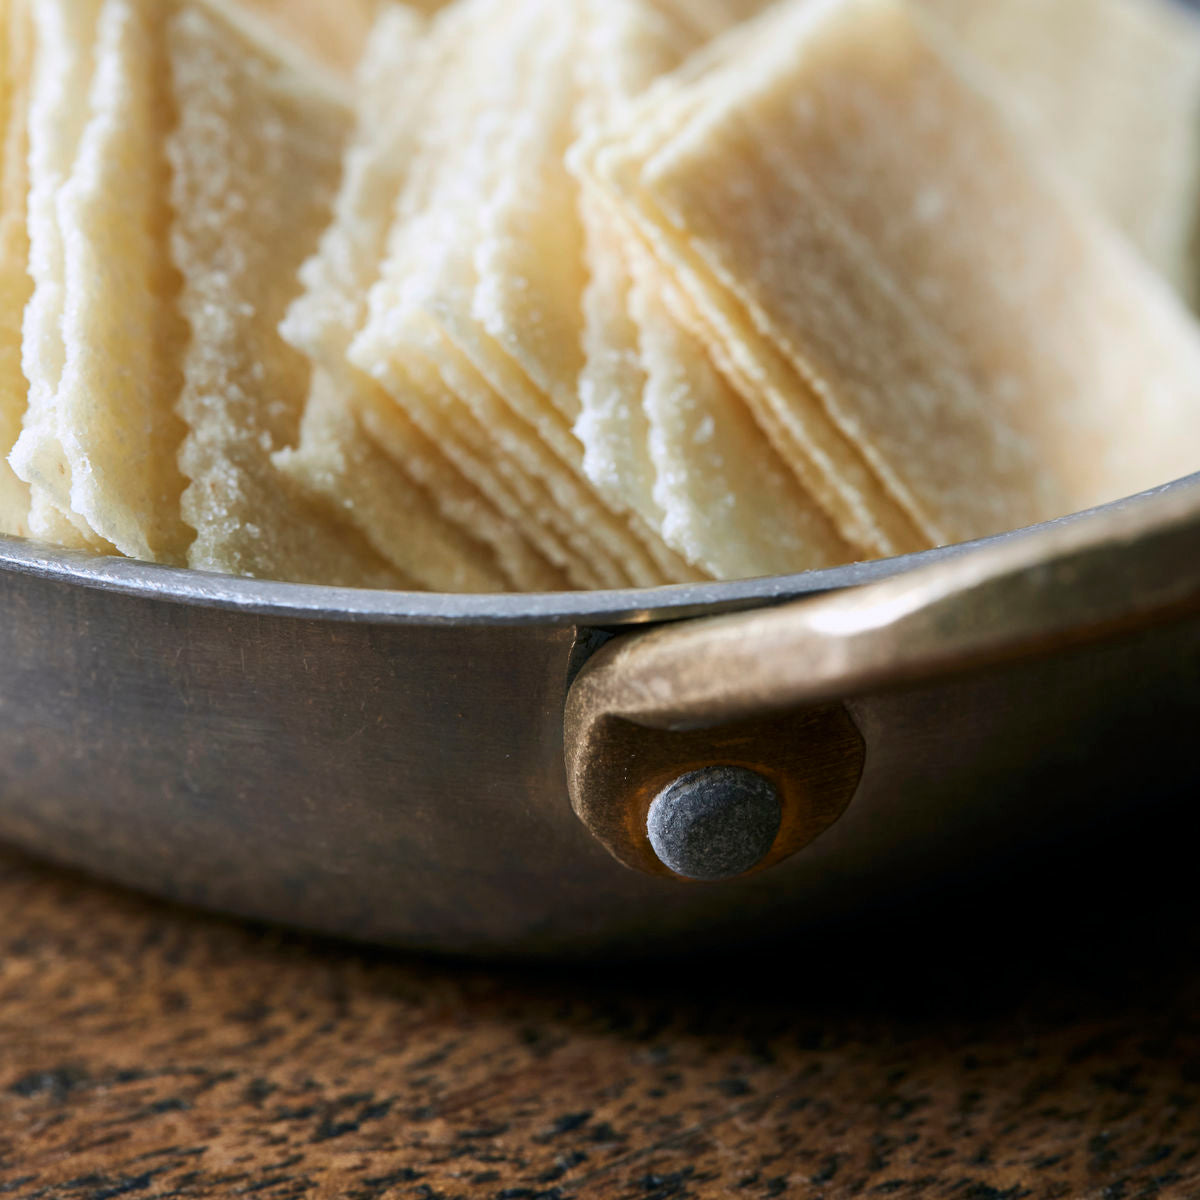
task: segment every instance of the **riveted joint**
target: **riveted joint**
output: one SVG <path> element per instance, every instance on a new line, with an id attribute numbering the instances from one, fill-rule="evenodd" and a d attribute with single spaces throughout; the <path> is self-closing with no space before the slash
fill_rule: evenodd
<path id="1" fill-rule="evenodd" d="M 866 747 L 857 727 L 841 704 L 705 729 L 665 731 L 602 713 L 583 727 L 568 725 L 568 773 L 572 806 L 581 821 L 615 858 L 631 869 L 677 880 L 714 883 L 772 867 L 807 846 L 842 815 L 856 791 L 863 769 Z M 572 715 L 577 722 L 584 714 L 577 710 Z"/>

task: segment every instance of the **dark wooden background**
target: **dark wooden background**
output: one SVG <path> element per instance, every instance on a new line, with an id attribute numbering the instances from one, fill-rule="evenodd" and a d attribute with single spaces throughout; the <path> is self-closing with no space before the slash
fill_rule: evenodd
<path id="1" fill-rule="evenodd" d="M 98 1200 L 114 1197 L 484 1197 L 511 1200 L 575 1197 L 945 1197 L 959 1199 L 1200 1197 L 1200 940 L 1186 845 L 1175 862 L 1136 874 L 1127 859 L 1081 860 L 1052 898 L 1029 893 L 1019 876 L 857 929 L 743 960 L 563 970 L 445 964 L 332 944 L 180 911 L 0 853 L 0 1195 Z"/>

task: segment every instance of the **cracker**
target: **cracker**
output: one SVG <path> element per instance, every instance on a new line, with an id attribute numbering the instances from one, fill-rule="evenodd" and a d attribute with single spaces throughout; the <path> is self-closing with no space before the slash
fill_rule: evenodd
<path id="1" fill-rule="evenodd" d="M 467 480 L 473 494 L 483 498 L 493 515 L 478 514 L 484 521 L 470 524 L 514 574 L 514 586 L 557 589 L 564 581 L 577 588 L 602 586 L 589 561 L 568 550 L 574 524 L 556 508 L 544 486 L 529 478 L 510 461 L 497 455 L 494 437 L 441 374 L 436 365 L 417 353 L 407 354 L 402 378 L 391 368 L 388 386 L 360 396 L 362 427 L 416 479 L 426 480 L 427 460 L 414 457 L 414 428 L 440 453 L 457 474 L 456 491 Z M 429 333 L 448 363 L 457 364 L 462 372 L 460 387 L 489 390 L 452 346 L 444 345 L 442 333 L 434 328 Z M 475 516 L 468 507 L 465 513 L 457 513 L 455 494 L 445 480 L 427 483 L 451 519 L 467 520 Z M 520 548 L 522 539 L 534 554 L 532 562 Z M 531 578 L 529 584 L 517 584 L 517 578 Z"/>
<path id="2" fill-rule="evenodd" d="M 625 255 L 626 234 L 600 189 L 584 185 L 578 194 L 589 276 L 583 299 L 583 363 L 578 382 L 579 413 L 572 430 L 583 446 L 583 470 L 612 508 L 634 512 L 647 526 L 662 533 L 663 513 L 654 495 L 655 470 L 649 447 L 650 430 L 642 397 L 645 382 L 638 342 L 638 327 L 629 312 L 631 281 Z M 593 0 L 587 6 L 588 25 L 581 66 L 582 95 L 577 120 L 582 136 L 592 135 L 656 77 L 675 67 L 697 40 L 644 0 Z"/>
<path id="3" fill-rule="evenodd" d="M 547 493 L 551 507 L 546 519 L 553 521 L 576 564 L 587 563 L 596 574 L 596 586 L 618 587 L 658 580 L 657 572 L 641 545 L 581 479 L 582 455 L 565 424 L 549 416 L 542 399 L 512 365 L 496 355 L 474 325 L 456 321 L 456 312 L 436 309 L 443 339 L 423 342 L 424 351 L 436 365 L 446 385 L 459 396 L 486 437 L 500 469 L 510 471 L 510 480 L 522 475 Z M 412 323 L 404 331 L 412 346 L 422 336 Z M 579 472 L 569 459 L 578 453 Z"/>
<path id="4" fill-rule="evenodd" d="M 552 4 L 525 3 L 521 13 L 538 37 L 523 36 L 519 44 L 521 87 L 508 103 L 497 102 L 470 131 L 480 152 L 474 157 L 476 176 L 461 170 L 424 218 L 433 235 L 417 234 L 429 246 L 443 248 L 434 260 L 426 254 L 417 259 L 433 264 L 414 310 L 430 315 L 447 335 L 441 343 L 425 345 L 448 384 L 456 388 L 507 461 L 549 493 L 552 514 L 567 518 L 562 524 L 569 551 L 595 571 L 598 585 L 614 587 L 661 580 L 642 547 L 582 481 L 582 450 L 571 433 L 567 416 L 553 403 L 522 363 L 490 335 L 479 316 L 479 297 L 487 289 L 479 274 L 480 255 L 464 253 L 464 243 L 484 244 L 484 213 L 477 209 L 476 196 L 502 190 L 514 173 L 554 169 L 553 154 L 544 154 L 536 167 L 522 161 L 520 131 L 524 125 L 553 129 L 564 108 L 570 113 L 573 72 L 567 56 L 579 26 L 575 14 Z M 558 297 L 562 307 L 579 310 L 582 290 Z M 563 384 L 574 389 L 575 349 Z M 566 324 L 577 331 L 577 310 Z M 578 258 L 581 248 L 572 245 L 567 252 Z M 543 302 L 535 295 L 530 308 L 538 309 Z M 472 191 L 462 190 L 469 179 Z"/>
<path id="5" fill-rule="evenodd" d="M 294 307 L 285 328 L 291 336 L 339 374 L 339 384 L 360 411 L 362 428 L 431 492 L 448 518 L 469 522 L 468 530 L 488 542 L 519 588 L 559 587 L 565 579 L 556 565 L 569 567 L 570 582 L 590 587 L 595 581 L 587 565 L 572 563 L 553 527 L 555 516 L 544 493 L 522 476 L 509 477 L 493 463 L 490 437 L 422 356 L 409 353 L 404 371 L 393 365 L 387 376 L 400 401 L 394 401 L 376 381 L 346 362 L 346 345 L 365 315 L 364 297 L 386 249 L 392 217 L 425 204 L 439 174 L 441 144 L 458 144 L 450 129 L 459 128 L 474 104 L 472 69 L 462 72 L 468 86 L 430 103 L 425 76 L 441 75 L 472 53 L 485 54 L 488 40 L 475 31 L 505 16 L 501 0 L 476 0 L 449 9 L 431 26 L 420 63 L 407 70 L 395 60 L 412 33 L 378 24 L 360 74 L 360 142 L 352 151 L 334 222 L 323 241 L 321 254 L 304 268 L 309 291 Z M 408 78 L 420 96 L 397 98 L 395 80 Z"/>
<path id="6" fill-rule="evenodd" d="M 141 0 L 106 0 L 98 21 L 89 117 L 69 179 L 58 195 L 57 214 L 63 249 L 63 303 L 61 333 L 65 356 L 55 396 L 56 425 L 71 477 L 69 509 L 126 556 L 182 564 L 192 535 L 179 514 L 183 481 L 175 461 L 184 428 L 172 409 L 178 385 L 178 361 L 187 333 L 175 307 L 176 283 L 165 251 L 169 215 L 164 144 L 170 125 L 170 107 L 160 53 L 164 7 Z"/>
<path id="7" fill-rule="evenodd" d="M 403 379 L 389 369 L 389 393 L 402 399 L 407 412 L 432 436 L 440 432 L 439 442 L 467 477 L 508 517 L 519 524 L 536 547 L 578 587 L 591 588 L 621 586 L 628 582 L 620 567 L 580 530 L 573 507 L 586 501 L 546 455 L 528 429 L 512 413 L 456 343 L 433 322 L 414 314 L 404 331 L 407 341 Z"/>
<path id="8" fill-rule="evenodd" d="M 33 76 L 29 107 L 29 196 L 28 201 L 29 273 L 34 285 L 23 323 L 22 368 L 28 382 L 28 399 L 22 431 L 8 459 L 14 472 L 31 487 L 30 532 L 35 537 L 78 547 L 108 548 L 70 508 L 70 468 L 60 440 L 56 407 L 57 391 L 66 356 L 62 333 L 64 294 L 64 248 L 57 219 L 56 200 L 69 177 L 88 118 L 95 34 L 102 0 L 38 0 L 30 5 L 34 37 Z"/>
<path id="9" fill-rule="evenodd" d="M 497 446 L 524 472 L 549 491 L 571 524 L 569 551 L 578 565 L 589 560 L 610 586 L 662 582 L 672 576 L 623 519 L 611 513 L 583 479 L 582 452 L 562 411 L 476 319 L 475 299 L 480 282 L 470 244 L 479 237 L 478 195 L 490 195 L 509 174 L 509 162 L 519 161 L 520 138 L 504 131 L 522 127 L 509 114 L 528 111 L 528 99 L 562 95 L 547 80 L 562 82 L 571 73 L 557 50 L 573 39 L 577 16 L 559 5 L 527 3 L 506 24 L 506 33 L 515 39 L 512 57 L 489 47 L 483 61 L 474 63 L 472 81 L 481 88 L 481 100 L 452 136 L 442 131 L 437 149 L 454 148 L 440 163 L 440 182 L 397 230 L 383 275 L 371 294 L 371 316 L 352 348 L 350 357 L 362 367 L 386 373 L 389 358 L 402 365 L 406 353 L 433 355 L 444 376 L 459 369 L 442 346 L 430 343 L 422 325 L 433 320 L 492 391 L 471 387 L 463 399 L 490 432 L 495 425 Z M 521 120 L 544 121 L 547 114 L 534 112 Z M 445 84 L 452 93 L 461 90 L 451 78 Z M 540 36 L 531 39 L 524 29 L 537 29 Z M 504 72 L 496 73 L 495 62 L 504 62 Z"/>
<path id="10" fill-rule="evenodd" d="M 103 545 L 98 545 L 90 538 L 81 533 L 79 527 L 60 509 L 55 506 L 43 492 L 35 490 L 30 495 L 28 522 L 29 533 L 39 540 L 53 545 L 80 550 L 108 550 Z"/>
<path id="11" fill-rule="evenodd" d="M 343 173 L 328 227 L 322 235 L 318 250 L 303 265 L 299 274 L 304 287 L 288 309 L 281 331 L 286 340 L 333 374 L 344 364 L 348 343 L 365 316 L 364 292 L 377 276 L 395 206 L 417 145 L 432 74 L 442 63 L 437 47 L 427 35 L 424 22 L 403 6 L 391 6 L 380 16 L 369 39 L 356 84 L 356 128 L 346 149 Z"/>
<path id="12" fill-rule="evenodd" d="M 296 474 L 316 482 L 315 493 L 323 497 L 337 496 L 341 516 L 362 531 L 378 554 L 418 587 L 439 591 L 491 592 L 508 590 L 509 580 L 480 543 L 472 541 L 456 526 L 439 517 L 428 496 L 371 439 L 355 432 L 358 417 L 344 402 L 329 377 L 318 369 L 314 374 L 304 417 L 304 432 L 300 450 L 288 452 L 303 459 L 305 470 Z M 320 487 L 322 475 L 330 476 L 331 486 Z"/>
<path id="13" fill-rule="evenodd" d="M 581 379 L 582 416 L 575 429 L 588 451 L 584 466 L 615 504 L 624 499 L 677 551 L 708 574 L 724 578 L 803 569 L 847 557 L 847 549 L 777 457 L 740 400 L 712 368 L 703 342 L 679 323 L 644 264 L 637 287 L 631 281 L 625 255 L 635 248 L 596 188 L 585 188 L 582 197 L 593 273 L 587 296 L 587 363 Z M 656 78 L 677 66 L 702 36 L 643 0 L 607 0 L 592 7 L 591 35 L 585 56 L 590 104 L 583 123 L 589 137 Z"/>
<path id="14" fill-rule="evenodd" d="M 0 263 L 0 532 L 22 536 L 29 533 L 30 490 L 8 465 L 7 456 L 18 438 L 28 399 L 28 386 L 21 366 L 23 313 L 33 289 L 28 272 L 29 245 L 26 224 L 28 185 L 28 116 L 32 36 L 27 0 L 5 0 L 0 5 L 0 30 L 4 39 L 0 57 Z"/>
<path id="15" fill-rule="evenodd" d="M 751 353 L 746 350 L 756 336 L 745 315 L 717 289 L 697 292 L 706 302 L 699 305 L 675 277 L 688 284 L 688 243 L 650 216 L 640 216 L 637 205 L 624 204 L 616 208 L 632 236 L 663 253 L 680 255 L 663 279 L 663 291 L 676 314 L 706 344 L 723 371 L 737 384 L 787 463 L 818 504 L 833 517 L 841 536 L 863 557 L 898 554 L 930 544 L 895 507 L 853 445 L 839 431 L 820 419 L 818 401 L 767 343 L 760 342 Z M 682 127 L 705 102 L 707 91 L 728 72 L 737 80 L 747 55 L 772 35 L 770 25 L 763 20 L 740 24 L 692 55 L 680 68 L 651 86 L 618 124 L 621 134 L 607 146 L 601 129 L 582 139 L 570 156 L 575 170 L 596 186 L 607 186 L 613 196 L 636 189 L 636 163 Z M 796 401 L 817 410 L 817 419 L 805 421 Z"/>
<path id="16" fill-rule="evenodd" d="M 626 112 L 616 137 L 585 139 L 573 152 L 575 170 L 627 202 L 617 206 L 633 237 L 669 264 L 661 279 L 662 291 L 675 313 L 706 344 L 719 367 L 740 390 L 790 468 L 832 518 L 842 537 L 863 557 L 897 554 L 930 545 L 937 535 L 914 529 L 848 437 L 825 418 L 819 397 L 769 340 L 760 336 L 744 307 L 708 276 L 706 265 L 687 238 L 658 214 L 654 202 L 639 192 L 640 163 L 651 158 L 724 90 L 736 98 L 746 87 L 745 64 L 767 50 L 777 37 L 774 15 L 740 25 L 695 54 L 678 70 L 648 89 L 640 102 Z"/>
<path id="17" fill-rule="evenodd" d="M 360 416 L 379 388 L 370 378 L 347 363 L 346 349 L 365 312 L 365 294 L 378 270 L 392 216 L 416 145 L 431 73 L 443 60 L 441 40 L 426 36 L 424 23 L 407 9 L 395 6 L 380 14 L 358 74 L 358 129 L 350 145 L 332 220 L 315 255 L 306 262 L 300 274 L 306 288 L 290 308 L 281 330 L 285 339 L 320 365 L 325 388 L 334 387 L 347 411 L 343 419 L 304 419 L 297 451 L 285 450 L 275 459 L 280 468 L 339 507 L 389 560 L 419 577 L 422 546 L 405 538 L 404 524 L 395 519 L 416 482 L 432 497 L 445 517 L 490 547 L 513 586 L 530 591 L 560 586 L 560 576 L 447 460 L 441 450 L 397 410 L 388 427 L 387 449 L 393 454 L 390 470 L 379 464 L 374 477 L 381 486 L 393 480 L 397 492 L 391 503 L 386 492 L 374 503 L 346 504 L 347 492 L 361 493 L 361 480 L 340 475 L 335 467 L 376 460 L 380 450 Z"/>
<path id="18" fill-rule="evenodd" d="M 507 450 L 520 445 L 520 453 L 540 465 L 529 482 L 548 486 L 546 474 L 561 484 L 564 471 L 538 439 L 547 435 L 570 453 L 571 438 L 562 417 L 530 385 L 470 317 L 475 282 L 471 251 L 473 197 L 495 165 L 492 141 L 525 88 L 527 73 L 509 60 L 523 46 L 528 57 L 535 26 L 533 6 L 525 5 L 520 19 L 505 20 L 494 33 L 483 23 L 466 43 L 457 71 L 447 72 L 434 105 L 434 122 L 402 203 L 382 277 L 371 293 L 370 317 L 351 348 L 351 359 L 365 371 L 371 371 L 401 403 L 424 402 L 428 394 L 405 395 L 410 374 L 405 362 L 432 357 L 441 374 L 456 372 L 468 395 L 462 398 L 479 429 L 477 441 Z M 578 577 L 594 559 L 598 569 L 606 556 L 598 540 L 574 512 L 560 510 L 546 515 L 567 529 L 573 546 L 561 545 L 559 562 Z M 541 422 L 535 432 L 522 425 L 492 390 L 497 369 L 507 373 L 503 382 L 514 385 L 514 398 Z M 460 357 L 465 342 L 472 362 L 489 367 L 494 378 L 482 384 L 477 372 L 463 372 Z M 507 460 L 494 464 L 493 471 L 508 471 L 510 488 L 516 463 Z M 614 564 L 608 577 L 613 584 L 629 582 Z M 592 500 L 596 523 L 612 519 Z M 437 331 L 448 325 L 456 345 L 447 344 Z M 590 498 L 583 492 L 576 497 L 586 511 Z M 492 425 L 503 422 L 503 437 L 496 438 Z M 429 414 L 413 412 L 417 423 L 427 423 Z M 496 72 L 496 61 L 505 63 L 504 72 Z"/>
<path id="19" fill-rule="evenodd" d="M 585 362 L 579 382 L 581 413 L 573 428 L 584 449 L 583 471 L 614 509 L 630 508 L 652 527 L 661 528 L 663 513 L 654 497 L 655 471 L 649 448 L 649 426 L 642 400 L 645 378 L 639 353 L 637 325 L 629 313 L 631 282 L 624 258 L 624 236 L 602 201 L 586 191 L 581 201 L 587 235 L 591 276 L 585 296 Z"/>
<path id="20" fill-rule="evenodd" d="M 938 15 L 964 47 L 990 73 L 1014 113 L 1049 150 L 1058 166 L 1074 178 L 1180 292 L 1195 303 L 1200 279 L 1195 253 L 1200 187 L 1200 22 L 1167 0 L 922 0 L 922 6 Z"/>
<path id="21" fill-rule="evenodd" d="M 198 568 L 285 579 L 368 580 L 384 572 L 378 556 L 364 551 L 345 528 L 330 521 L 310 521 L 311 508 L 273 463 L 272 452 L 296 443 L 311 372 L 307 361 L 280 338 L 277 327 L 298 289 L 297 270 L 314 249 L 327 219 L 350 113 L 316 75 L 259 42 L 223 8 L 213 2 L 182 7 L 168 19 L 167 45 L 178 123 L 168 142 L 174 222 L 170 239 L 172 259 L 181 276 L 180 309 L 189 322 L 190 339 L 183 357 L 178 411 L 188 427 L 179 462 L 189 482 L 181 500 L 184 519 L 198 531 L 189 551 L 189 564 Z"/>
<path id="22" fill-rule="evenodd" d="M 542 53 L 530 71 L 532 88 L 521 110 L 512 114 L 501 139 L 501 167 L 480 208 L 474 258 L 476 281 L 472 317 L 520 368 L 539 392 L 549 397 L 569 424 L 579 416 L 577 380 L 583 365 L 582 295 L 587 280 L 576 184 L 564 165 L 566 152 L 574 136 L 577 98 L 576 63 L 582 51 L 580 5 L 559 5 L 558 20 L 548 21 L 538 41 Z"/>
<path id="23" fill-rule="evenodd" d="M 521 523 L 502 511 L 451 462 L 440 446 L 425 437 L 413 424 L 405 411 L 392 403 L 374 403 L 356 412 L 365 435 L 371 438 L 373 446 L 388 455 L 393 470 L 401 471 L 430 497 L 437 497 L 437 509 L 456 529 L 467 533 L 493 557 L 509 587 L 522 591 L 558 591 L 568 586 L 567 577 L 534 543 Z"/>
<path id="24" fill-rule="evenodd" d="M 526 379 L 471 332 L 456 329 L 451 332 L 516 413 L 528 421 L 576 477 L 588 478 L 579 441 L 567 428 L 581 417 L 580 376 L 585 364 L 584 296 L 588 275 L 579 188 L 564 162 L 587 99 L 581 94 L 579 62 L 590 54 L 585 38 L 591 24 L 586 5 L 554 6 L 555 22 L 547 22 L 539 39 L 539 57 L 529 71 L 533 87 L 519 116 L 499 146 L 499 167 L 478 220 L 479 230 L 474 262 L 476 282 L 472 316 Z M 623 520 L 598 527 L 608 552 L 617 556 L 638 584 L 695 578 L 694 573 L 665 548 L 652 522 L 644 521 L 636 506 L 618 504 Z M 547 396 L 564 420 L 559 422 L 542 411 Z M 524 182 L 531 178 L 539 181 L 535 190 Z"/>
<path id="25" fill-rule="evenodd" d="M 662 290 L 677 318 L 706 345 L 713 359 L 746 399 L 756 418 L 799 481 L 834 522 L 841 536 L 860 557 L 892 556 L 925 548 L 939 541 L 937 530 L 921 529 L 874 472 L 851 436 L 829 421 L 818 392 L 775 346 L 759 335 L 745 311 L 718 288 L 710 288 L 702 271 L 696 276 L 687 245 L 663 236 L 649 232 L 646 245 L 664 251 L 671 264 Z M 645 229 L 654 230 L 653 217 Z"/>
<path id="26" fill-rule="evenodd" d="M 288 334 L 306 334 L 309 352 L 321 354 L 321 325 L 326 329 L 325 359 L 338 359 L 367 429 L 376 434 L 398 461 L 420 469 L 413 456 L 420 436 L 439 446 L 447 459 L 462 469 L 501 516 L 491 526 L 505 543 L 526 516 L 490 466 L 486 451 L 480 456 L 464 450 L 462 441 L 475 431 L 469 414 L 453 396 L 446 396 L 436 373 L 416 358 L 405 372 L 396 367 L 387 374 L 400 402 L 397 407 L 376 380 L 346 362 L 346 346 L 365 317 L 365 295 L 388 248 L 388 231 L 398 209 L 406 213 L 425 202 L 439 175 L 441 133 L 450 145 L 475 99 L 472 85 L 445 96 L 429 95 L 435 81 L 484 44 L 478 29 L 502 15 L 498 3 L 476 0 L 452 9 L 431 28 L 422 59 L 407 71 L 395 61 L 407 39 L 401 30 L 387 31 L 380 20 L 360 75 L 360 145 L 352 153 L 335 221 L 323 243 L 322 256 L 304 268 L 309 291 L 288 317 Z M 435 491 L 445 511 L 457 511 L 455 495 L 463 483 L 453 489 Z M 407 78 L 420 95 L 397 97 L 393 80 Z M 332 311 L 322 320 L 320 311 L 333 297 Z M 555 545 L 546 546 L 555 562 Z M 469 82 L 474 71 L 463 72 Z"/>
<path id="27" fill-rule="evenodd" d="M 625 199 L 638 226 L 715 329 L 743 388 L 758 377 L 784 389 L 777 398 L 799 440 L 836 431 L 869 465 L 884 489 L 864 495 L 876 516 L 888 499 L 903 507 L 932 541 L 954 541 L 1010 528 L 1135 491 L 1194 468 L 1200 410 L 1200 348 L 1186 315 L 1108 230 L 1053 176 L 907 10 L 891 0 L 824 0 L 784 6 L 763 23 L 754 57 L 734 70 L 694 83 L 692 113 L 659 144 L 615 150 L 598 172 Z M 813 459 L 834 486 L 846 463 Z"/>
<path id="28" fill-rule="evenodd" d="M 645 372 L 644 402 L 649 426 L 649 446 L 655 469 L 655 498 L 663 513 L 663 535 L 669 544 L 717 579 L 734 579 L 802 571 L 843 562 L 852 556 L 827 519 L 776 453 L 741 398 L 710 361 L 704 344 L 680 324 L 657 288 L 654 267 L 639 261 L 631 296 L 631 310 L 638 325 L 641 357 Z"/>

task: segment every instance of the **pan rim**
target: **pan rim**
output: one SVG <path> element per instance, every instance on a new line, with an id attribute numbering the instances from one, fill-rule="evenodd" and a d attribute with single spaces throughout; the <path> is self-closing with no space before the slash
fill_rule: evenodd
<path id="1" fill-rule="evenodd" d="M 469 594 L 358 589 L 244 578 L 60 548 L 0 534 L 0 573 L 29 575 L 74 586 L 171 603 L 259 615 L 348 623 L 432 626 L 618 627 L 690 618 L 761 607 L 805 596 L 849 589 L 1018 538 L 1028 538 L 1075 521 L 1096 520 L 1169 492 L 1193 491 L 1200 506 L 1200 472 L 1100 506 L 1013 531 L 896 558 L 860 562 L 783 576 L 638 589 L 541 593 Z"/>

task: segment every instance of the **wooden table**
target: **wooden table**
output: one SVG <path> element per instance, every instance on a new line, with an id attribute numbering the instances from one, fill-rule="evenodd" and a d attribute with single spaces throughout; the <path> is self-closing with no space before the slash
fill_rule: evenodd
<path id="1" fill-rule="evenodd" d="M 1173 921 L 1158 897 L 1148 910 L 1096 908 L 1103 880 L 1069 912 L 1047 913 L 1034 938 L 1026 916 L 1011 940 L 933 939 L 889 935 L 893 954 L 853 942 L 734 963 L 580 972 L 447 965 L 328 944 L 179 911 L 0 854 L 0 1195 L 93 1200 L 120 1197 L 546 1198 L 583 1197 L 945 1197 L 957 1199 L 1200 1197 L 1200 959 L 1194 907 Z"/>

